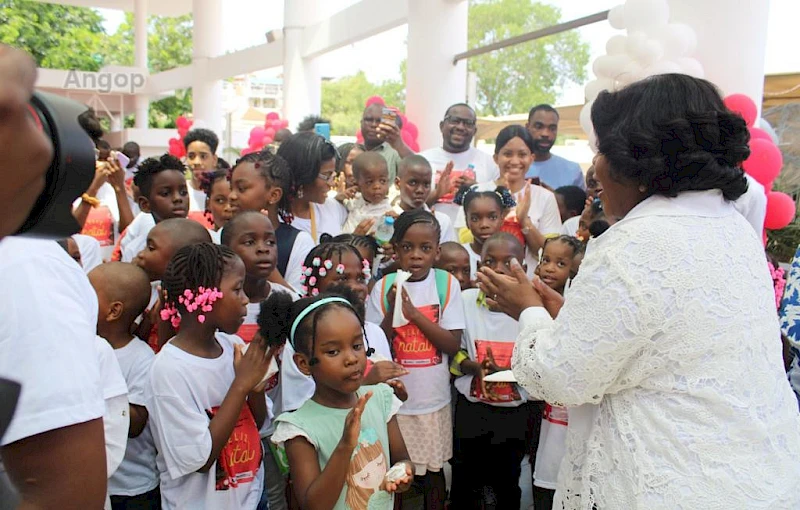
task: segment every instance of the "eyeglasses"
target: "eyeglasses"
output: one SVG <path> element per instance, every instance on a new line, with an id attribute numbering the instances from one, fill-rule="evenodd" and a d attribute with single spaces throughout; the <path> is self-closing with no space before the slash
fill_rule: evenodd
<path id="1" fill-rule="evenodd" d="M 336 175 L 335 173 L 332 173 L 328 174 L 318 174 L 317 178 L 329 184 L 331 184 L 335 181 Z"/>
<path id="2" fill-rule="evenodd" d="M 461 124 L 466 128 L 472 128 L 476 126 L 476 121 L 472 119 L 468 119 L 457 117 L 452 116 L 448 116 L 443 119 L 450 125 L 455 126 Z"/>

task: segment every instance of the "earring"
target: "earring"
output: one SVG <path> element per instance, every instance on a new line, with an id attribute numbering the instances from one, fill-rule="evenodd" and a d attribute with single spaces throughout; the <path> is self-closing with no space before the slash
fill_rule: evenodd
<path id="1" fill-rule="evenodd" d="M 302 199 L 304 194 L 303 187 L 298 188 L 297 197 L 298 198 Z"/>
<path id="2" fill-rule="evenodd" d="M 645 186 L 641 185 L 638 187 L 638 191 L 641 193 L 645 193 L 647 190 L 647 188 Z"/>

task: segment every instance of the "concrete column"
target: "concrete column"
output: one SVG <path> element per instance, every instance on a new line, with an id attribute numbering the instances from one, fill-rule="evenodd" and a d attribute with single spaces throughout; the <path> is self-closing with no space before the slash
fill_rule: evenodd
<path id="1" fill-rule="evenodd" d="M 135 67 L 147 71 L 148 67 L 148 41 L 147 20 L 148 0 L 135 0 L 134 7 L 134 37 Z M 140 94 L 135 95 L 135 127 L 138 129 L 144 129 L 148 128 L 149 109 L 149 99 L 146 95 Z"/>
<path id="2" fill-rule="evenodd" d="M 739 93 L 745 94 L 755 101 L 760 113 L 763 94 L 765 58 L 769 9 L 769 0 L 704 0 L 700 2 L 693 0 L 669 0 L 670 14 L 670 23 L 684 23 L 694 28 L 697 35 L 697 49 L 694 56 L 704 66 L 705 78 L 714 83 L 721 89 L 724 95 Z"/>
<path id="3" fill-rule="evenodd" d="M 438 125 L 442 119 L 447 107 L 454 103 L 467 101 L 467 68 L 465 59 L 453 66 L 453 56 L 467 50 L 468 1 L 464 0 L 408 0 L 408 52 L 406 86 L 406 111 L 408 118 L 418 126 L 419 132 L 418 142 L 422 150 L 441 145 L 441 136 Z"/>
<path id="4" fill-rule="evenodd" d="M 205 127 L 215 132 L 219 137 L 223 137 L 223 127 L 224 123 L 222 103 L 223 99 L 221 80 L 209 80 L 206 76 L 208 61 L 222 53 L 222 30 L 223 12 L 221 0 L 193 0 L 193 60 L 195 70 L 192 87 L 193 91 L 193 113 L 195 125 Z"/>
<path id="5" fill-rule="evenodd" d="M 297 124 L 306 116 L 310 114 L 319 114 L 321 109 L 321 77 L 319 67 L 316 59 L 306 59 L 302 58 L 303 34 L 303 29 L 316 21 L 322 6 L 319 0 L 285 0 L 284 7 L 284 55 L 283 78 L 283 118 L 288 119 L 290 129 L 294 130 Z"/>

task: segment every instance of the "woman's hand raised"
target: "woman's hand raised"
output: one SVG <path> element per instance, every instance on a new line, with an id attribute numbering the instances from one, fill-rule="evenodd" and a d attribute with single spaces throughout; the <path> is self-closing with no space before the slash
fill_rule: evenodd
<path id="1" fill-rule="evenodd" d="M 532 306 L 544 306 L 542 298 L 528 279 L 525 271 L 517 260 L 513 259 L 511 263 L 512 277 L 500 274 L 484 266 L 477 275 L 479 288 L 484 292 L 490 305 L 499 309 L 513 318 L 518 320 L 522 311 Z"/>

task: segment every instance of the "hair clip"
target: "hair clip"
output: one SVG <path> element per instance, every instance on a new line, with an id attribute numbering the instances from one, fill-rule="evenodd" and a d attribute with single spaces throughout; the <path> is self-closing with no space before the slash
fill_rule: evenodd
<path id="1" fill-rule="evenodd" d="M 321 261 L 320 257 L 314 257 L 312 261 L 312 265 L 315 267 L 320 267 L 321 263 Z"/>
<path id="2" fill-rule="evenodd" d="M 302 285 L 301 284 L 300 289 L 303 295 L 307 295 L 308 293 L 308 288 L 306 285 Z"/>
<path id="3" fill-rule="evenodd" d="M 304 274 L 306 277 L 311 276 L 313 272 L 313 268 L 311 267 L 306 267 Z"/>
<path id="4" fill-rule="evenodd" d="M 308 283 L 309 286 L 313 287 L 315 286 L 317 281 L 316 277 L 313 276 L 309 278 L 307 283 Z"/>
<path id="5" fill-rule="evenodd" d="M 344 274 L 345 270 L 344 264 L 340 263 L 336 266 L 336 273 L 342 275 L 340 274 Z"/>
<path id="6" fill-rule="evenodd" d="M 318 296 L 320 292 L 319 291 L 317 288 L 313 288 L 315 289 L 312 289 L 311 294 L 313 296 Z"/>
<path id="7" fill-rule="evenodd" d="M 330 259 L 326 259 L 324 263 L 324 267 L 329 270 L 332 269 L 333 265 L 331 260 Z"/>
<path id="8" fill-rule="evenodd" d="M 324 266 L 319 269 L 319 274 L 321 277 L 325 277 L 327 275 L 327 271 Z"/>

